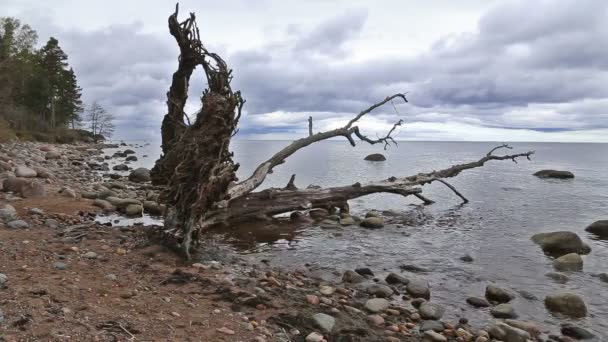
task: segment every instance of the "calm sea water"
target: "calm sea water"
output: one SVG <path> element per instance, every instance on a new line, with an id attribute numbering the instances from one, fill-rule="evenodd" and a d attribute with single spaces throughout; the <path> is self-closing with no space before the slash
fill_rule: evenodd
<path id="1" fill-rule="evenodd" d="M 424 187 L 424 194 L 438 203 L 425 207 L 415 206 L 420 202 L 393 195 L 374 195 L 350 201 L 351 209 L 355 214 L 363 214 L 370 209 L 391 210 L 401 213 L 413 213 L 429 219 L 418 225 L 387 225 L 384 229 L 372 231 L 356 227 L 330 230 L 312 226 L 285 230 L 274 227 L 252 230 L 245 229 L 226 234 L 226 241 L 253 258 L 269 259 L 272 264 L 298 268 L 306 263 L 340 271 L 360 267 L 369 267 L 379 276 L 398 269 L 401 264 L 412 264 L 430 271 L 416 275 L 431 281 L 433 301 L 447 304 L 447 318 L 464 316 L 479 324 L 492 320 L 489 311 L 468 306 L 464 300 L 471 295 L 483 297 L 485 286 L 491 281 L 517 291 L 525 291 L 539 299 L 525 299 L 520 295 L 513 303 L 520 319 L 536 321 L 555 334 L 566 319 L 552 316 L 545 309 L 542 301 L 546 294 L 558 290 L 569 290 L 583 295 L 590 310 L 589 317 L 575 322 L 600 336 L 608 339 L 608 284 L 601 282 L 594 274 L 608 271 L 608 244 L 587 234 L 583 229 L 595 220 L 608 219 L 608 144 L 524 143 L 514 143 L 512 153 L 532 150 L 537 151 L 530 162 L 522 158 L 517 165 L 511 161 L 489 162 L 485 167 L 464 172 L 450 181 L 472 202 L 464 206 L 450 190 L 439 184 Z M 497 143 L 439 142 L 404 142 L 385 151 L 380 147 L 361 144 L 354 149 L 345 141 L 325 141 L 302 150 L 276 169 L 266 182 L 265 187 L 285 185 L 292 174 L 296 174 L 296 185 L 344 185 L 440 169 L 458 163 L 477 160 Z M 567 230 L 577 232 L 592 248 L 592 253 L 584 257 L 584 271 L 568 273 L 571 281 L 559 285 L 544 275 L 553 270 L 552 261 L 529 239 L 536 232 Z M 232 147 L 235 152 L 235 160 L 242 164 L 238 174 L 244 178 L 261 162 L 288 143 L 281 141 L 234 141 Z M 572 180 L 544 180 L 531 176 L 535 171 L 548 168 L 572 171 L 577 177 Z M 150 155 L 138 163 L 150 167 L 160 150 L 153 146 L 145 146 L 141 151 Z M 381 163 L 365 162 L 364 155 L 377 152 L 385 153 L 387 160 Z M 474 263 L 464 263 L 458 259 L 467 252 L 474 257 Z"/>

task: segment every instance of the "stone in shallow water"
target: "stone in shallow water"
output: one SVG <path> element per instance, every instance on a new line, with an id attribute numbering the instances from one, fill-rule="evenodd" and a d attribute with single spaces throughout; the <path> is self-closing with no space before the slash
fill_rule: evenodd
<path id="1" fill-rule="evenodd" d="M 364 277 L 357 273 L 351 270 L 346 270 L 348 271 L 345 271 L 342 277 L 342 281 L 346 283 L 359 283 L 365 281 L 365 277 Z"/>
<path id="2" fill-rule="evenodd" d="M 385 279 L 385 281 L 389 284 L 407 284 L 409 283 L 409 279 L 398 274 L 390 272 Z"/>
<path id="3" fill-rule="evenodd" d="M 586 305 L 583 299 L 578 295 L 574 293 L 570 292 L 558 292 L 547 295 L 545 299 L 545 305 L 547 309 L 553 313 L 558 313 L 575 318 L 581 318 L 587 316 L 587 310 Z"/>
<path id="4" fill-rule="evenodd" d="M 608 220 L 599 220 L 586 227 L 585 230 L 603 239 L 608 239 Z"/>
<path id="5" fill-rule="evenodd" d="M 578 327 L 568 323 L 562 325 L 561 329 L 561 333 L 566 336 L 581 340 L 584 339 L 591 339 L 595 337 L 595 335 L 585 329 L 581 327 Z"/>
<path id="6" fill-rule="evenodd" d="M 581 239 L 576 233 L 567 231 L 555 231 L 557 232 L 542 233 L 536 234 L 532 236 L 532 241 L 540 245 L 544 252 L 555 257 L 557 257 L 571 253 L 588 254 L 591 252 L 591 248 L 581 240 Z"/>
<path id="7" fill-rule="evenodd" d="M 515 296 L 509 291 L 505 289 L 493 284 L 489 284 L 486 288 L 485 296 L 489 301 L 501 303 L 507 303 L 512 300 Z"/>
<path id="8" fill-rule="evenodd" d="M 420 305 L 419 309 L 419 313 L 422 319 L 429 320 L 440 320 L 443 315 L 445 311 L 445 308 L 437 304 L 429 303 L 430 302 L 425 302 Z"/>
<path id="9" fill-rule="evenodd" d="M 535 173 L 534 172 L 534 176 L 536 176 L 540 178 L 548 178 L 565 179 L 569 179 L 574 178 L 574 174 L 573 173 L 568 171 L 554 170 L 542 170 Z"/>
<path id="10" fill-rule="evenodd" d="M 378 229 L 384 227 L 384 222 L 383 218 L 379 217 L 368 217 L 364 219 L 360 222 L 361 227 L 362 227 L 370 229 Z"/>
<path id="11" fill-rule="evenodd" d="M 426 280 L 420 279 L 413 279 L 409 281 L 406 290 L 412 297 L 417 298 L 421 298 L 430 299 L 430 288 L 429 284 Z"/>
<path id="12" fill-rule="evenodd" d="M 431 330 L 437 332 L 443 332 L 444 328 L 444 324 L 442 322 L 434 320 L 426 320 L 421 323 L 418 329 L 422 332 Z"/>
<path id="13" fill-rule="evenodd" d="M 564 284 L 568 282 L 569 281 L 569 277 L 561 273 L 554 272 L 550 272 L 544 275 L 552 279 L 556 282 L 560 284 Z"/>
<path id="14" fill-rule="evenodd" d="M 466 302 L 470 305 L 474 306 L 475 307 L 489 307 L 490 305 L 490 303 L 486 300 L 484 298 L 474 297 L 470 297 L 466 299 Z"/>
<path id="15" fill-rule="evenodd" d="M 500 304 L 493 308 L 490 311 L 492 315 L 493 316 L 497 318 L 516 318 L 517 316 L 513 307 L 509 304 L 503 303 L 504 304 Z"/>
<path id="16" fill-rule="evenodd" d="M 556 270 L 561 271 L 579 271 L 583 269 L 583 260 L 579 254 L 574 253 L 570 253 L 562 256 L 553 261 L 553 265 Z"/>

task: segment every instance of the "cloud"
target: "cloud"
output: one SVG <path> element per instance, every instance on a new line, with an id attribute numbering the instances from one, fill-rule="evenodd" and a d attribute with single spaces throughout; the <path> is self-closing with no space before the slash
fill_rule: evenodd
<path id="1" fill-rule="evenodd" d="M 334 127 L 362 109 L 392 93 L 408 91 L 409 104 L 396 103 L 378 109 L 360 125 L 371 135 L 380 134 L 401 117 L 407 124 L 398 132 L 398 138 L 475 140 L 496 135 L 504 138 L 540 140 L 547 139 L 608 139 L 598 134 L 608 127 L 608 27 L 608 3 L 604 0 L 544 0 L 534 1 L 512 0 L 502 1 L 479 17 L 476 28 L 466 32 L 448 32 L 417 54 L 383 53 L 374 50 L 376 41 L 369 28 L 371 17 L 380 12 L 375 8 L 348 8 L 345 2 L 343 14 L 333 16 L 322 11 L 320 3 L 314 20 L 307 22 L 290 22 L 277 33 L 276 27 L 264 28 L 269 37 L 255 43 L 239 41 L 257 36 L 248 32 L 247 38 L 235 37 L 205 41 L 208 48 L 222 54 L 234 72 L 234 89 L 241 89 L 247 101 L 239 138 L 293 137 L 307 133 L 307 119 L 310 114 L 315 118 L 315 129 Z M 117 135 L 122 138 L 137 138 L 153 136 L 158 132 L 165 109 L 165 95 L 177 63 L 178 50 L 172 37 L 163 30 L 145 30 L 146 26 L 138 22 L 89 29 L 58 27 L 41 18 L 42 31 L 55 33 L 70 58 L 84 91 L 86 102 L 98 100 L 117 116 L 120 126 Z M 196 111 L 204 84 L 202 72 L 198 70 L 192 77 L 188 113 Z M 384 51 L 401 51 L 399 47 L 411 38 L 406 23 L 390 23 L 404 29 Z M 281 5 L 266 0 L 256 4 L 254 9 L 258 16 Z M 201 30 L 205 32 L 205 13 L 199 13 Z M 297 13 L 297 8 L 289 8 L 290 13 Z"/>

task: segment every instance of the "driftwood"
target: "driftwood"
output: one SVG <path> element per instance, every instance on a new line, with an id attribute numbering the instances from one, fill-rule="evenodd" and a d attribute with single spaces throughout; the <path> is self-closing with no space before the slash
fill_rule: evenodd
<path id="1" fill-rule="evenodd" d="M 177 22 L 178 7 L 169 18 L 169 29 L 179 45 L 181 53 L 178 67 L 167 95 L 168 114 L 164 118 L 162 127 L 163 155 L 156 163 L 153 173 L 154 183 L 167 185 L 163 198 L 168 207 L 165 225 L 160 232 L 161 238 L 169 245 L 177 247 L 189 258 L 191 250 L 197 246 L 204 230 L 217 225 L 256 219 L 267 219 L 279 214 L 318 208 L 348 212 L 348 200 L 376 193 L 386 193 L 404 196 L 415 196 L 426 204 L 433 204 L 432 200 L 422 195 L 422 187 L 433 182 L 443 183 L 465 202 L 469 200 L 445 180 L 466 170 L 483 166 L 487 161 L 514 160 L 524 157 L 529 159 L 534 152 L 530 152 L 508 155 L 495 155 L 496 150 L 511 147 L 503 144 L 493 149 L 485 156 L 476 161 L 452 166 L 446 169 L 404 177 L 395 177 L 366 184 L 356 183 L 352 185 L 323 188 L 297 189 L 294 174 L 285 188 L 255 191 L 275 168 L 296 152 L 314 143 L 337 137 L 343 137 L 354 147 L 357 140 L 372 144 L 382 144 L 385 149 L 391 144 L 398 145 L 391 135 L 404 121 L 397 121 L 385 136 L 372 139 L 364 135 L 357 124 L 365 116 L 382 106 L 395 100 L 407 101 L 404 93 L 393 94 L 356 114 L 345 126 L 329 131 L 313 133 L 313 118 L 308 119 L 309 136 L 294 141 L 259 165 L 249 177 L 239 182 L 236 176 L 238 165 L 233 162 L 229 146 L 231 138 L 238 132 L 237 126 L 244 103 L 240 93 L 231 89 L 232 72 L 221 57 L 208 51 L 200 41 L 194 14 L 182 23 Z M 208 87 L 203 93 L 201 110 L 197 114 L 195 122 L 188 126 L 184 121 L 184 108 L 190 76 L 196 66 L 202 66 L 207 77 Z"/>

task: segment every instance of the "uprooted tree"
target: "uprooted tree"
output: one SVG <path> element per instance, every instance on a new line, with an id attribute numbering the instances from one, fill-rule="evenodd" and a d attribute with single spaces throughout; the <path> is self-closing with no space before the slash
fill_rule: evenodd
<path id="1" fill-rule="evenodd" d="M 407 102 L 405 95 L 400 93 L 389 96 L 357 114 L 343 127 L 313 134 L 312 127 L 312 118 L 309 118 L 309 136 L 294 141 L 259 165 L 250 177 L 240 181 L 235 177 L 239 164 L 232 160 L 233 155 L 229 150 L 231 138 L 238 132 L 237 126 L 245 102 L 238 91 L 231 89 L 232 71 L 220 56 L 207 50 L 201 41 L 194 12 L 183 22 L 178 21 L 178 5 L 169 19 L 169 29 L 180 49 L 178 69 L 173 75 L 172 83 L 167 96 L 168 111 L 162 123 L 162 155 L 151 172 L 154 183 L 166 186 L 163 198 L 168 207 L 164 226 L 160 231 L 161 238 L 168 245 L 179 248 L 188 259 L 201 240 L 203 231 L 216 225 L 231 224 L 254 219 L 268 219 L 278 214 L 322 208 L 332 211 L 349 212 L 348 200 L 375 193 L 389 193 L 404 196 L 415 196 L 426 204 L 432 204 L 432 200 L 422 195 L 422 186 L 435 182 L 443 183 L 466 202 L 466 198 L 445 180 L 465 170 L 480 167 L 492 160 L 515 160 L 521 157 L 530 158 L 534 151 L 508 155 L 495 155 L 496 150 L 511 147 L 504 145 L 494 148 L 479 160 L 452 166 L 445 169 L 403 177 L 394 177 L 365 184 L 357 183 L 345 186 L 299 189 L 295 187 L 293 175 L 286 188 L 273 188 L 255 192 L 273 169 L 299 150 L 317 142 L 336 137 L 345 137 L 353 147 L 358 140 L 371 144 L 396 145 L 392 135 L 402 121 L 398 121 L 385 136 L 372 139 L 363 134 L 358 125 L 360 119 L 387 103 L 397 100 Z M 203 67 L 208 87 L 202 94 L 202 105 L 193 123 L 187 122 L 188 118 L 184 111 L 191 75 L 197 66 Z"/>

